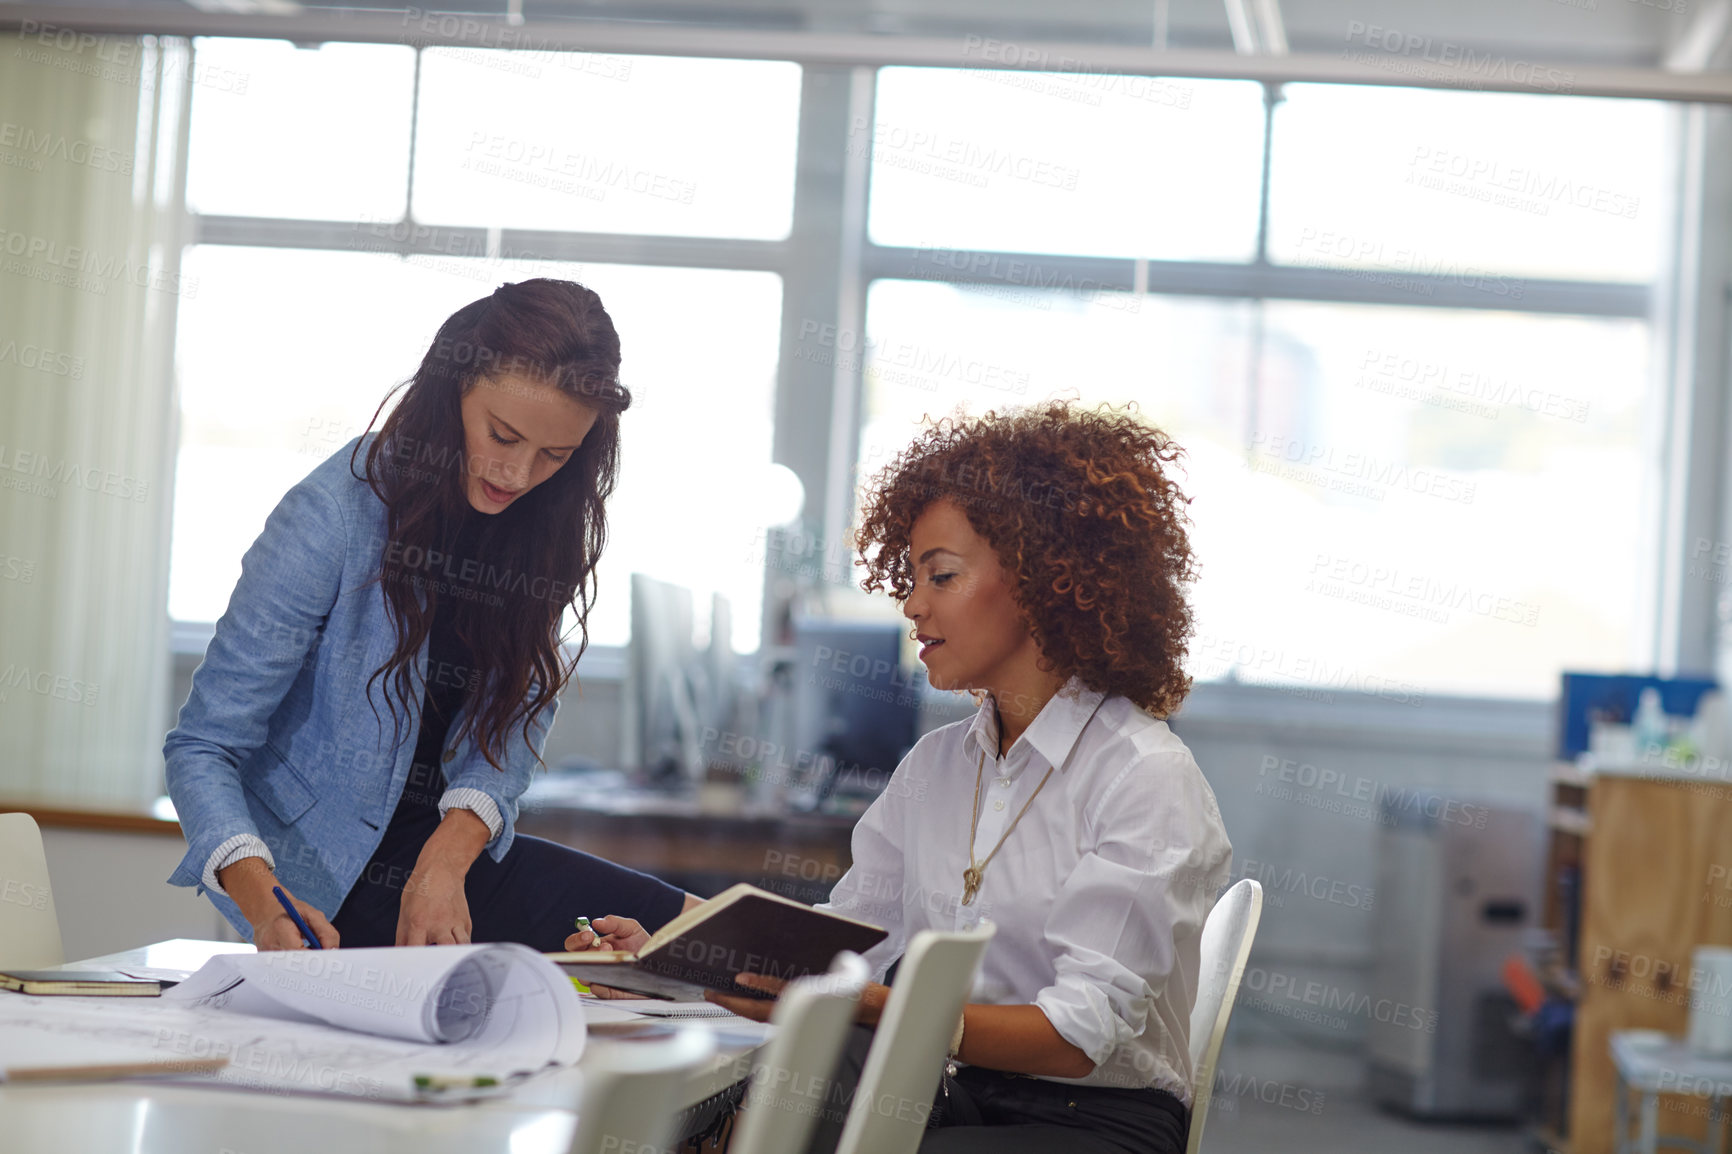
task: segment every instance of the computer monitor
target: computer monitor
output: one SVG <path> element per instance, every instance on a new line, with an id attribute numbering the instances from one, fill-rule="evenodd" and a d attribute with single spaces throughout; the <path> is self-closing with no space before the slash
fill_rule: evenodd
<path id="1" fill-rule="evenodd" d="M 733 733 L 738 725 L 737 711 L 740 703 L 740 667 L 732 643 L 731 604 L 721 593 L 713 593 L 711 598 L 710 635 L 708 646 L 698 661 L 696 694 L 701 722 L 706 732 Z"/>
<path id="2" fill-rule="evenodd" d="M 739 663 L 732 646 L 731 605 L 719 592 L 711 595 L 709 643 L 701 653 L 694 644 L 693 594 L 686 588 L 639 574 L 631 575 L 631 639 L 628 647 L 623 717 L 622 762 L 640 783 L 678 789 L 702 780 L 716 739 L 740 727 L 741 688 Z"/>
<path id="3" fill-rule="evenodd" d="M 791 798 L 796 806 L 841 813 L 859 813 L 880 793 L 918 735 L 920 702 L 924 681 L 923 671 L 905 669 L 900 662 L 904 627 L 894 622 L 867 622 L 807 618 L 795 620 L 793 678 L 795 764 L 805 766 Z"/>
<path id="4" fill-rule="evenodd" d="M 702 770 L 701 732 L 702 722 L 694 679 L 693 608 L 690 590 L 634 572 L 631 577 L 631 635 L 627 650 L 627 668 L 623 706 L 622 759 L 625 769 L 647 785 L 677 788 L 695 780 Z"/>

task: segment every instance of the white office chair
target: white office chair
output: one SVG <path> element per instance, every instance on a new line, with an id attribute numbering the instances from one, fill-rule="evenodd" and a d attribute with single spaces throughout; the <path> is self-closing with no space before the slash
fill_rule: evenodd
<path id="1" fill-rule="evenodd" d="M 1189 1049 L 1192 1068 L 1192 1105 L 1187 1154 L 1198 1154 L 1211 1096 L 1217 1060 L 1260 918 L 1262 894 L 1259 882 L 1245 878 L 1227 890 L 1206 917 L 1200 944 L 1199 989 L 1189 1022 Z"/>
<path id="2" fill-rule="evenodd" d="M 690 1078 L 715 1052 L 715 1035 L 703 1026 L 687 1025 L 669 1038 L 652 1041 L 589 1042 L 583 1058 L 583 1091 L 578 1120 L 568 1154 L 653 1154 L 664 1149 L 672 1136 L 681 1090 Z"/>
<path id="3" fill-rule="evenodd" d="M 64 960 L 62 941 L 48 876 L 47 864 L 40 831 L 34 819 L 26 813 L 0 813 L 0 965 L 20 969 L 58 967 Z"/>
<path id="4" fill-rule="evenodd" d="M 791 983 L 781 994 L 770 1018 L 775 1030 L 755 1068 L 730 1147 L 737 1154 L 797 1154 L 806 1147 L 820 1112 L 826 1108 L 830 1077 L 853 1022 L 859 997 L 871 974 L 866 962 L 851 950 L 838 953 L 828 973 L 806 977 Z"/>
<path id="5" fill-rule="evenodd" d="M 966 1003 L 984 950 L 996 928 L 984 920 L 975 930 L 959 932 L 923 931 L 915 935 L 902 959 L 867 1058 L 835 1154 L 912 1154 L 919 1146 L 956 1021 Z"/>

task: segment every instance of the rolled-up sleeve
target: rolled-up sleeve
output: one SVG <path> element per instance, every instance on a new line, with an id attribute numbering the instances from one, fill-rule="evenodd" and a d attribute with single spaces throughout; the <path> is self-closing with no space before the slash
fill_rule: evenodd
<path id="1" fill-rule="evenodd" d="M 266 741 L 270 721 L 314 648 L 339 593 L 346 548 L 345 524 L 338 501 L 316 484 L 305 480 L 289 490 L 267 518 L 262 532 L 242 558 L 240 577 L 192 681 L 189 696 L 163 746 L 167 787 L 190 849 L 170 880 L 179 885 L 203 885 L 206 867 L 216 850 L 243 835 L 258 836 L 243 795 L 238 766 Z"/>
<path id="2" fill-rule="evenodd" d="M 1165 996 L 1179 960 L 1181 942 L 1194 949 L 1214 897 L 1230 876 L 1231 849 L 1212 793 L 1189 754 L 1153 754 L 1126 768 L 1093 808 L 1091 846 L 1059 888 L 1043 933 L 1055 959 L 1055 979 L 1034 998 L 1057 1032 L 1097 1064 L 1144 1030 L 1154 1000 Z"/>
<path id="3" fill-rule="evenodd" d="M 485 792 L 470 788 L 447 789 L 438 803 L 439 815 L 442 821 L 451 808 L 465 809 L 477 816 L 488 827 L 490 840 L 498 838 L 503 831 L 503 820 L 496 802 Z"/>
<path id="4" fill-rule="evenodd" d="M 239 834 L 223 842 L 210 856 L 203 871 L 202 882 L 206 889 L 229 897 L 218 876 L 222 869 L 248 857 L 260 857 L 273 871 L 275 867 L 274 856 L 265 842 L 256 836 L 248 834 Z"/>
<path id="5" fill-rule="evenodd" d="M 906 761 L 885 789 L 860 818 L 851 834 L 851 867 L 836 883 L 827 901 L 816 907 L 885 928 L 890 936 L 861 955 L 871 968 L 872 981 L 881 981 L 890 965 L 905 951 L 907 938 L 903 898 L 905 865 L 901 841 L 903 829 L 902 797 L 906 790 L 900 787 L 896 776 L 904 773 Z"/>

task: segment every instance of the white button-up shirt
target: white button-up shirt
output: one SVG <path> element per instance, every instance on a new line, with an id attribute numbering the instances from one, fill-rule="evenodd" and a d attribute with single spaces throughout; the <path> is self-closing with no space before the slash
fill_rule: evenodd
<path id="1" fill-rule="evenodd" d="M 968 1000 L 978 1003 L 1039 1005 L 1058 1033 L 1097 1064 L 1088 1077 L 1053 1081 L 1116 1087 L 1159 1086 L 1190 1104 L 1189 1020 L 1198 986 L 1202 922 L 1231 875 L 1231 849 L 1213 793 L 1188 749 L 1162 722 L 1124 698 L 1085 689 L 1074 677 L 999 760 L 996 712 L 989 697 L 974 716 L 921 737 L 852 832 L 852 866 L 821 907 L 881 925 L 891 936 L 865 955 L 878 981 L 917 931 L 967 929 L 985 918 L 996 924 Z M 983 761 L 974 860 L 985 860 L 1051 767 L 1055 771 L 989 864 L 973 903 L 961 905 L 977 765 Z"/>

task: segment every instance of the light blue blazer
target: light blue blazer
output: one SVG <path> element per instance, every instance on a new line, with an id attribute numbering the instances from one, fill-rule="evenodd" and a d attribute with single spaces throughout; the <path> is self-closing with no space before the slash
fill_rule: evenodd
<path id="1" fill-rule="evenodd" d="M 164 747 L 168 788 L 190 849 L 168 881 L 204 892 L 244 938 L 252 930 L 233 901 L 201 884 L 205 864 L 219 845 L 238 834 L 256 834 L 272 849 L 277 874 L 296 897 L 333 916 L 375 852 L 402 792 L 414 754 L 425 687 L 428 642 L 424 639 L 413 665 L 414 701 L 396 704 L 400 728 L 395 743 L 383 676 L 368 689 L 367 680 L 390 656 L 396 639 L 381 585 L 361 586 L 379 574 L 386 533 L 386 506 L 364 481 L 351 474 L 350 453 L 359 441 L 358 472 L 374 432 L 347 444 L 287 492 L 242 560 L 242 572 Z M 502 772 L 488 764 L 472 734 L 447 747 L 442 759 L 448 787 L 479 789 L 496 803 L 504 826 L 484 851 L 501 860 L 513 841 L 517 802 L 537 762 L 523 742 L 520 721 L 512 729 Z M 531 720 L 530 739 L 539 754 L 558 709 L 557 698 Z M 468 707 L 453 717 L 449 733 L 458 734 Z"/>

